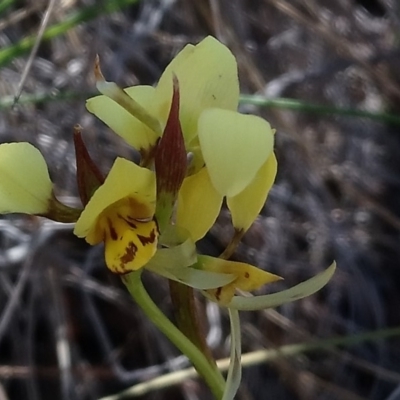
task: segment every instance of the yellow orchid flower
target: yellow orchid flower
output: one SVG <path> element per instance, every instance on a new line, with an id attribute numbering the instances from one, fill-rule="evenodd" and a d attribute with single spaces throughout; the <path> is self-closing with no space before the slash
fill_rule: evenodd
<path id="1" fill-rule="evenodd" d="M 75 135 L 78 167 L 78 184 L 85 207 L 76 223 L 74 233 L 93 245 L 104 241 L 106 265 L 115 273 L 123 274 L 145 267 L 198 289 L 210 291 L 209 295 L 219 302 L 226 303 L 233 296 L 235 289 L 252 290 L 279 278 L 246 264 L 195 256 L 195 242 L 205 235 L 216 219 L 225 195 L 232 214 L 234 226 L 245 231 L 253 221 L 261 208 L 275 175 L 275 160 L 272 153 L 273 133 L 267 122 L 255 116 L 244 115 L 237 113 L 239 90 L 236 61 L 230 51 L 215 39 L 208 37 L 196 46 L 188 45 L 175 58 L 165 70 L 156 88 L 141 86 L 122 91 L 115 84 L 104 81 L 97 65 L 98 87 L 111 97 L 103 96 L 88 100 L 88 109 L 97 115 L 144 155 L 154 157 L 155 172 L 118 157 L 105 180 L 93 166 L 79 135 Z M 36 165 L 36 170 L 22 163 L 19 171 L 28 170 L 46 183 L 44 191 L 39 184 L 31 188 L 40 192 L 35 202 L 28 196 L 19 196 L 27 202 L 18 211 L 45 215 L 52 193 L 52 186 L 45 163 L 39 152 L 28 144 L 18 144 L 22 150 L 28 148 L 32 156 L 25 157 Z M 162 219 L 162 230 L 168 223 L 179 190 L 175 231 L 186 232 L 174 246 L 169 246 L 168 239 L 164 239 L 156 257 L 160 234 L 158 223 Z M 186 178 L 186 153 L 192 154 Z M 181 145 L 174 134 L 184 138 Z M 174 159 L 174 163 L 168 167 L 168 159 Z M 28 176 L 27 183 L 36 181 Z"/>
<path id="2" fill-rule="evenodd" d="M 173 59 L 162 75 L 156 87 L 140 86 L 128 88 L 123 91 L 113 83 L 105 82 L 99 72 L 97 88 L 104 94 L 87 100 L 87 108 L 147 158 L 154 148 L 165 126 L 170 108 L 173 90 L 172 82 L 174 74 L 179 81 L 180 101 L 179 118 L 185 142 L 186 151 L 191 157 L 188 173 L 180 191 L 177 209 L 177 224 L 190 232 L 194 241 L 203 237 L 213 224 L 219 212 L 224 196 L 231 212 L 233 225 L 239 231 L 246 231 L 260 212 L 275 178 L 277 166 L 273 150 L 274 132 L 266 121 L 258 117 L 238 113 L 239 87 L 236 60 L 228 48 L 212 37 L 208 37 L 195 46 L 189 44 Z"/>
<path id="3" fill-rule="evenodd" d="M 118 157 L 105 180 L 93 164 L 80 137 L 76 141 L 78 169 L 78 184 L 85 209 L 74 214 L 76 222 L 74 233 L 93 245 L 104 241 L 106 263 L 113 272 L 123 274 L 145 267 L 166 277 L 204 291 L 209 298 L 221 304 L 229 304 L 236 290 L 251 291 L 281 278 L 250 265 L 196 254 L 195 242 L 205 235 L 217 218 L 224 197 L 231 212 L 233 225 L 237 231 L 245 232 L 259 213 L 276 175 L 276 160 L 273 152 L 274 132 L 266 121 L 258 117 L 237 112 L 239 90 L 236 62 L 230 50 L 209 36 L 196 46 L 188 45 L 175 58 L 166 69 L 156 87 L 140 86 L 121 91 L 115 84 L 106 82 L 97 68 L 98 86 L 105 94 L 88 100 L 88 109 L 98 116 L 145 156 L 148 169 Z M 0 212 L 22 212 L 47 216 L 55 215 L 57 220 L 65 220 L 53 195 L 52 185 L 44 159 L 34 147 L 26 143 L 0 145 L 1 191 Z M 170 218 L 175 203 L 176 208 L 173 226 Z M 162 226 L 161 239 L 158 222 L 162 219 Z"/>
<path id="4" fill-rule="evenodd" d="M 0 213 L 19 212 L 44 216 L 60 222 L 76 222 L 74 233 L 92 245 L 104 242 L 106 264 L 111 271 L 120 274 L 129 291 L 150 318 L 193 362 L 198 371 L 202 374 L 218 398 L 233 399 L 240 383 L 240 330 L 238 310 L 255 310 L 287 303 L 314 293 L 326 284 L 335 270 L 334 264 L 324 272 L 290 289 L 269 295 L 252 297 L 234 296 L 237 290 L 249 292 L 282 278 L 248 264 L 225 259 L 259 214 L 276 176 L 277 164 L 273 151 L 275 131 L 260 117 L 238 113 L 239 87 L 236 61 L 230 50 L 211 36 L 196 45 L 187 45 L 166 68 L 156 87 L 138 86 L 122 90 L 115 83 L 106 82 L 96 61 L 95 72 L 98 88 L 102 95 L 88 100 L 87 108 L 142 154 L 141 165 L 118 157 L 105 179 L 89 155 L 82 139 L 79 125 L 75 127 L 74 138 L 77 166 L 77 185 L 84 210 L 78 210 L 65 206 L 56 199 L 45 161 L 39 151 L 28 143 L 0 144 Z M 231 362 L 226 383 L 212 362 L 201 351 L 203 346 L 195 316 L 193 291 L 181 284 L 200 290 L 209 299 L 228 309 L 231 321 Z M 196 244 L 214 224 L 224 199 L 231 213 L 235 236 L 223 254 L 218 258 L 197 254 Z M 140 276 L 143 267 L 169 279 L 172 302 L 179 309 L 178 322 L 181 332 L 156 308 L 144 289 Z"/>
<path id="5" fill-rule="evenodd" d="M 156 196 L 156 185 L 154 173 L 131 162 L 122 158 L 117 158 L 103 184 L 96 190 L 83 211 L 75 226 L 74 233 L 79 237 L 84 237 L 88 243 L 93 245 L 104 241 L 106 264 L 113 272 L 121 274 L 142 268 L 156 253 L 159 234 L 157 224 L 154 219 Z"/>

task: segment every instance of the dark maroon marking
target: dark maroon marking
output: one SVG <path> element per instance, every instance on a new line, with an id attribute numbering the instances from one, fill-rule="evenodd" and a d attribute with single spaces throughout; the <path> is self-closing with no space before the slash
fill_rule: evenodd
<path id="1" fill-rule="evenodd" d="M 137 229 L 137 225 L 136 225 L 132 222 L 131 221 L 129 217 L 129 216 L 125 218 L 126 217 L 124 217 L 118 213 L 117 212 L 117 217 L 122 220 L 132 229 Z"/>
<path id="2" fill-rule="evenodd" d="M 250 276 L 251 275 L 247 272 L 245 272 L 244 276 L 245 278 L 249 278 Z"/>
<path id="3" fill-rule="evenodd" d="M 82 129 L 79 125 L 75 125 L 74 130 L 74 142 L 76 158 L 76 166 L 77 172 L 76 172 L 79 195 L 84 206 L 88 203 L 93 194 L 104 182 L 104 178 L 99 169 L 93 161 L 90 156 L 82 138 Z"/>
<path id="4" fill-rule="evenodd" d="M 154 157 L 154 163 L 156 175 L 156 185 L 158 194 L 166 195 L 168 201 L 174 201 L 185 177 L 187 169 L 187 158 L 184 140 L 179 117 L 180 105 L 180 98 L 179 83 L 177 78 L 173 73 L 173 88 L 171 104 L 166 124 Z"/>
<path id="5" fill-rule="evenodd" d="M 156 239 L 156 236 L 155 229 L 152 229 L 152 230 L 149 237 L 146 236 L 138 235 L 137 234 L 138 238 L 142 244 L 144 246 L 148 244 L 154 243 Z"/>
<path id="6" fill-rule="evenodd" d="M 128 224 L 131 229 L 135 230 L 137 229 L 137 225 L 136 225 L 133 223 L 127 220 L 124 221 Z"/>
<path id="7" fill-rule="evenodd" d="M 108 218 L 107 218 L 109 230 L 111 239 L 115 241 L 118 240 L 118 236 L 117 232 L 113 226 L 111 220 Z"/>
<path id="8" fill-rule="evenodd" d="M 125 270 L 124 265 L 134 260 L 138 248 L 133 242 L 129 242 L 128 245 L 125 250 L 126 251 L 124 255 L 121 257 L 120 258 L 121 263 L 120 265 L 122 270 Z"/>

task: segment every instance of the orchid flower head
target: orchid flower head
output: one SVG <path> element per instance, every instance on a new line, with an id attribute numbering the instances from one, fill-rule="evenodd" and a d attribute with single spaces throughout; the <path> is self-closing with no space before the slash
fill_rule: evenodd
<path id="1" fill-rule="evenodd" d="M 196 244 L 213 226 L 225 201 L 230 212 L 235 233 L 241 237 L 249 228 L 263 207 L 276 176 L 277 162 L 274 153 L 274 131 L 267 121 L 257 116 L 238 112 L 239 96 L 238 68 L 235 58 L 227 47 L 212 37 L 207 37 L 198 44 L 185 46 L 166 68 L 156 86 L 136 86 L 124 89 L 104 79 L 98 58 L 95 64 L 96 86 L 102 94 L 87 100 L 87 109 L 107 125 L 142 155 L 140 165 L 118 157 L 105 178 L 90 157 L 81 138 L 80 128 L 75 128 L 75 141 L 77 164 L 77 182 L 84 210 L 73 210 L 63 205 L 56 199 L 45 161 L 40 152 L 28 143 L 0 145 L 0 213 L 19 212 L 44 216 L 63 222 L 76 222 L 74 233 L 92 245 L 104 242 L 106 263 L 111 272 L 125 274 L 145 268 L 160 275 L 200 290 L 210 299 L 222 305 L 232 304 L 236 290 L 253 291 L 266 284 L 280 279 L 280 277 L 247 264 L 197 254 Z"/>
<path id="2" fill-rule="evenodd" d="M 104 122 L 115 132 L 146 157 L 151 154 L 166 124 L 173 99 L 174 76 L 179 83 L 179 121 L 182 131 L 186 152 L 192 156 L 179 195 L 176 223 L 190 232 L 194 241 L 203 237 L 214 223 L 225 197 L 232 216 L 232 222 L 237 231 L 246 231 L 256 218 L 265 202 L 276 175 L 277 165 L 273 152 L 274 132 L 266 121 L 256 116 L 238 113 L 239 84 L 236 60 L 228 48 L 212 37 L 207 37 L 197 45 L 186 45 L 168 65 L 155 88 L 148 86 L 136 86 L 122 90 L 113 83 L 107 82 L 99 73 L 97 87 L 104 94 L 88 100 L 86 108 Z"/>

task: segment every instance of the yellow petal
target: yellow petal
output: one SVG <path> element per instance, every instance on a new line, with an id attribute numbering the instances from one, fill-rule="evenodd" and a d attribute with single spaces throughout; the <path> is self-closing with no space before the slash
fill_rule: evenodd
<path id="1" fill-rule="evenodd" d="M 101 95 L 87 100 L 86 106 L 88 110 L 95 115 L 111 128 L 114 132 L 123 138 L 129 145 L 138 150 L 146 150 L 155 144 L 158 137 L 156 133 L 123 108 L 113 100 L 108 97 Z M 151 112 L 154 99 L 154 88 L 150 86 L 136 86 L 125 89 L 126 93 L 143 107 Z"/>
<path id="2" fill-rule="evenodd" d="M 214 188 L 205 167 L 195 174 L 186 178 L 183 183 L 179 193 L 176 220 L 177 226 L 187 229 L 190 233 L 193 240 L 196 241 L 202 238 L 208 231 L 214 223 L 219 213 L 222 202 L 222 197 Z"/>
<path id="3" fill-rule="evenodd" d="M 110 206 L 117 202 L 126 198 L 132 198 L 133 208 L 131 215 L 136 219 L 147 219 L 153 217 L 155 209 L 155 176 L 153 172 L 122 158 L 117 158 L 104 183 L 94 194 L 85 208 L 76 224 L 74 232 L 78 237 L 85 237 L 90 244 L 95 244 L 103 240 L 100 231 L 96 229 L 96 222 L 102 212 Z"/>
<path id="4" fill-rule="evenodd" d="M 124 274 L 142 268 L 153 256 L 156 252 L 157 248 L 158 230 L 156 222 L 151 218 L 147 221 L 136 220 L 133 215 L 134 211 L 131 203 L 129 206 L 129 200 L 126 199 L 121 202 L 117 202 L 102 213 L 97 229 L 103 233 L 103 238 L 105 245 L 105 260 L 108 267 L 113 273 Z"/>
<path id="5" fill-rule="evenodd" d="M 199 136 L 202 153 L 210 175 L 211 181 L 220 194 L 230 197 L 236 196 L 249 185 L 260 168 L 270 155 L 273 149 L 274 137 L 273 132 L 268 122 L 256 116 L 250 115 L 245 115 L 232 111 L 217 109 L 207 109 L 201 115 L 199 121 Z"/>
<path id="6" fill-rule="evenodd" d="M 207 290 L 208 297 L 217 302 L 222 304 L 226 304 L 230 302 L 235 293 L 236 289 L 239 289 L 248 292 L 253 291 L 268 283 L 271 283 L 283 279 L 280 277 L 245 263 L 238 262 L 221 259 L 208 256 L 198 256 L 198 264 L 201 270 L 235 275 L 236 279 L 230 283 L 222 287 L 212 290 Z"/>
<path id="7" fill-rule="evenodd" d="M 277 162 L 274 153 L 272 153 L 264 164 L 260 169 L 251 183 L 242 192 L 235 196 L 227 198 L 227 205 L 231 212 L 233 226 L 238 230 L 242 230 L 246 231 L 255 220 L 265 203 L 266 199 L 275 179 L 277 171 Z"/>
<path id="8" fill-rule="evenodd" d="M 46 163 L 40 152 L 33 146 L 28 143 L 10 143 L 0 145 L 0 213 L 13 213 L 44 214 L 48 209 L 49 202 L 52 194 L 52 183 L 50 179 Z"/>
<path id="9" fill-rule="evenodd" d="M 158 113 L 163 121 L 166 121 L 172 98 L 172 74 L 176 75 L 179 81 L 180 89 L 180 118 L 185 141 L 189 142 L 197 133 L 197 121 L 202 111 L 206 108 L 215 107 L 232 110 L 237 110 L 239 95 L 239 87 L 236 60 L 228 48 L 212 37 L 207 37 L 196 46 L 188 45 L 180 52 L 168 66 L 161 77 L 156 89 L 156 99 L 158 106 Z"/>

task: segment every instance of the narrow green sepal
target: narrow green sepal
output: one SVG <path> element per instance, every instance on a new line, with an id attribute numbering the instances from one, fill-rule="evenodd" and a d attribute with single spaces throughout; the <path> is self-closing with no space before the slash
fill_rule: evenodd
<path id="1" fill-rule="evenodd" d="M 77 174 L 77 182 L 79 194 L 83 205 L 86 206 L 93 194 L 104 182 L 104 178 L 98 167 L 96 165 L 91 158 L 88 152 L 85 144 L 82 138 L 82 129 L 78 124 L 74 128 L 74 142 L 76 158 Z"/>
<path id="2" fill-rule="evenodd" d="M 331 279 L 336 269 L 336 262 L 333 262 L 326 270 L 299 284 L 290 288 L 273 294 L 256 296 L 252 297 L 234 296 L 228 304 L 220 304 L 223 306 L 233 309 L 244 311 L 252 311 L 278 307 L 278 306 L 292 302 L 309 296 L 315 293 L 324 287 Z M 205 296 L 213 300 L 206 292 L 203 292 Z"/>
<path id="3" fill-rule="evenodd" d="M 233 400 L 235 397 L 240 385 L 242 375 L 241 356 L 241 337 L 240 322 L 239 311 L 232 309 L 228 309 L 229 313 L 231 333 L 230 342 L 230 362 L 227 377 L 226 384 L 222 400 Z"/>

